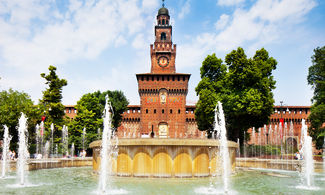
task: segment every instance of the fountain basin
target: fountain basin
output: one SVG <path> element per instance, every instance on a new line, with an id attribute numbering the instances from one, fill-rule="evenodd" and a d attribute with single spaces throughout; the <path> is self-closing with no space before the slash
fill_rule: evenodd
<path id="1" fill-rule="evenodd" d="M 119 149 L 117 157 L 114 158 L 112 168 L 115 175 L 120 176 L 151 177 L 204 177 L 218 175 L 222 173 L 222 168 L 221 161 L 217 154 L 220 145 L 218 140 L 200 139 L 167 139 L 151 138 L 144 139 L 139 138 L 131 139 L 122 138 L 118 140 L 118 147 Z M 91 143 L 89 147 L 93 149 L 93 169 L 96 173 L 99 171 L 100 161 L 100 153 L 101 141 L 99 140 Z M 229 153 L 231 161 L 231 165 L 233 172 L 235 169 L 236 151 L 238 144 L 228 140 Z"/>
<path id="2" fill-rule="evenodd" d="M 79 158 L 64 158 L 42 159 L 38 160 L 34 159 L 29 159 L 25 165 L 24 168 L 25 171 L 29 171 L 41 169 L 61 168 L 68 167 L 77 167 L 92 166 L 92 159 L 91 157 L 81 158 L 77 157 Z M 12 171 L 17 171 L 16 163 L 17 165 L 16 161 L 10 161 L 8 162 L 7 171 L 13 172 Z"/>
<path id="3" fill-rule="evenodd" d="M 296 160 L 276 159 L 269 159 L 249 158 L 238 158 L 237 156 L 236 161 L 236 166 L 238 167 L 253 168 L 274 169 L 284 170 L 293 171 L 301 171 L 301 167 L 303 166 L 303 161 L 301 160 Z M 323 162 L 320 162 L 314 161 L 314 172 L 319 173 L 325 172 L 324 166 L 325 166 Z"/>

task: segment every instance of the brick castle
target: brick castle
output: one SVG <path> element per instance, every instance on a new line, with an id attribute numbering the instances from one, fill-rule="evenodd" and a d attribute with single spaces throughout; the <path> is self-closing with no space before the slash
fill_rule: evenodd
<path id="1" fill-rule="evenodd" d="M 154 43 L 150 45 L 151 65 L 151 69 L 150 73 L 146 73 L 136 74 L 138 85 L 138 90 L 140 97 L 140 105 L 129 105 L 127 111 L 123 113 L 123 117 L 121 125 L 118 129 L 118 137 L 140 137 L 144 138 L 148 137 L 169 138 L 205 138 L 205 133 L 198 130 L 194 114 L 195 106 L 186 105 L 186 98 L 188 91 L 188 84 L 191 74 L 177 73 L 175 61 L 176 57 L 176 45 L 172 41 L 172 27 L 170 24 L 170 18 L 168 9 L 164 7 L 159 9 L 157 16 L 157 22 L 155 26 L 155 39 Z M 294 134 L 290 136 L 293 142 L 297 143 L 299 139 L 301 124 L 301 120 L 308 118 L 310 111 L 310 106 L 274 106 L 274 112 L 270 118 L 270 124 L 274 126 L 279 124 L 281 118 L 288 123 L 293 122 L 294 130 Z M 69 117 L 73 119 L 77 112 L 74 106 L 66 106 L 65 114 Z M 263 140 L 264 144 L 269 141 Z M 290 137 L 284 137 L 285 140 Z"/>

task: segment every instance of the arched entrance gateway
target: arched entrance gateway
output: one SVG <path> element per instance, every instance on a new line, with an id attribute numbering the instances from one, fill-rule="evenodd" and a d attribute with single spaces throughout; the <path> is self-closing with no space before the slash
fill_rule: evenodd
<path id="1" fill-rule="evenodd" d="M 166 123 L 160 123 L 158 127 L 159 130 L 158 133 L 159 138 L 168 138 L 168 124 Z"/>
<path id="2" fill-rule="evenodd" d="M 285 142 L 286 148 L 286 150 L 290 152 L 293 152 L 297 151 L 298 147 L 298 143 L 296 137 L 287 137 L 286 140 L 286 144 Z"/>

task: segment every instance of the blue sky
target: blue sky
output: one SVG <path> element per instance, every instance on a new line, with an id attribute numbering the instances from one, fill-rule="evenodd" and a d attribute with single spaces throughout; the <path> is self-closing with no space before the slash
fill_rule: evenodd
<path id="1" fill-rule="evenodd" d="M 46 87 L 44 80 L 40 77 L 40 73 L 45 72 L 50 64 L 58 68 L 57 72 L 60 77 L 67 79 L 69 85 L 63 88 L 63 104 L 75 104 L 83 94 L 99 90 L 122 90 L 130 101 L 130 104 L 139 104 L 139 99 L 135 74 L 150 72 L 150 55 L 149 46 L 154 40 L 154 28 L 157 12 L 161 5 L 161 0 L 92 0 L 83 1 L 75 0 L 0 0 L 0 90 L 11 88 L 29 93 L 36 104 L 42 96 L 42 92 Z M 306 80 L 314 48 L 325 45 L 325 2 L 320 0 L 171 0 L 166 0 L 165 5 L 169 9 L 173 28 L 173 42 L 177 45 L 176 72 L 193 74 L 189 83 L 188 104 L 194 104 L 197 100 L 194 89 L 199 81 L 199 69 L 204 58 L 209 54 L 215 53 L 220 58 L 224 59 L 225 55 L 238 47 L 243 47 L 249 57 L 253 56 L 255 51 L 263 47 L 278 61 L 278 65 L 273 74 L 277 83 L 274 92 L 275 103 L 277 106 L 282 99 L 286 105 L 310 105 L 312 91 Z"/>

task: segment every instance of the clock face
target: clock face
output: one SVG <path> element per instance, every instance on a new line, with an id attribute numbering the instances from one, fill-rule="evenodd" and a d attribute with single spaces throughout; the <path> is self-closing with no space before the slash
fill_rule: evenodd
<path id="1" fill-rule="evenodd" d="M 169 62 L 169 59 L 167 58 L 168 57 L 162 56 L 158 58 L 158 62 L 159 66 L 164 67 L 168 66 Z"/>

